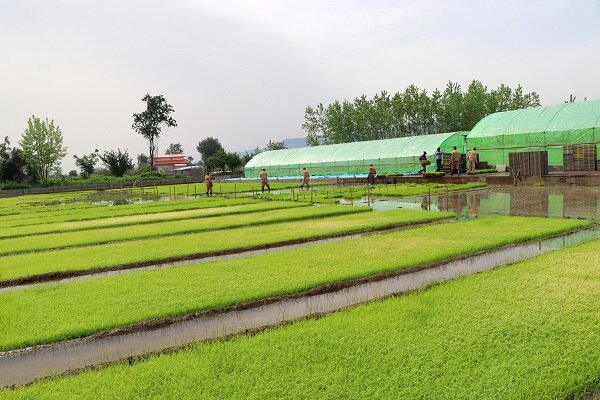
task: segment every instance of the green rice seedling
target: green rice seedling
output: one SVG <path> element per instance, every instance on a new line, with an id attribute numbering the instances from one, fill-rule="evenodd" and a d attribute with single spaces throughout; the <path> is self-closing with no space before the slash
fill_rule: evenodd
<path id="1" fill-rule="evenodd" d="M 8 349 L 74 338 L 150 319 L 180 316 L 203 310 L 219 308 L 265 298 L 302 292 L 316 287 L 442 261 L 514 243 L 559 233 L 588 225 L 587 221 L 512 217 L 496 217 L 465 222 L 428 226 L 339 242 L 315 245 L 287 251 L 235 260 L 230 260 L 105 277 L 61 284 L 52 284 L 0 294 L 0 319 L 3 325 L 0 331 L 0 349 Z M 444 230 L 468 232 L 479 240 L 467 243 L 462 236 L 443 234 Z"/>
<path id="2" fill-rule="evenodd" d="M 7 238 L 27 236 L 43 234 L 68 232 L 143 224 L 147 224 L 166 221 L 175 221 L 218 216 L 250 213 L 255 212 L 288 208 L 306 207 L 307 204 L 301 203 L 271 201 L 269 202 L 264 202 L 235 205 L 223 207 L 199 208 L 181 211 L 160 212 L 148 214 L 142 214 L 90 220 L 52 223 L 22 226 L 5 228 L 0 231 L 0 238 Z M 0 246 L 2 242 L 0 239 Z"/>
<path id="3" fill-rule="evenodd" d="M 0 256 L 10 254 L 49 250 L 130 240 L 168 236 L 175 240 L 172 236 L 189 233 L 241 227 L 246 226 L 268 224 L 339 215 L 370 211 L 368 207 L 323 206 L 324 207 L 296 207 L 263 211 L 259 209 L 253 213 L 226 215 L 220 215 L 209 218 L 201 218 L 160 222 L 156 221 L 152 224 L 132 225 L 104 228 L 90 229 L 83 232 L 79 231 L 0 239 Z M 222 211 L 227 211 L 226 207 L 221 207 Z"/>
<path id="4" fill-rule="evenodd" d="M 204 199 L 185 200 L 166 202 L 147 203 L 126 205 L 97 207 L 81 210 L 68 210 L 63 212 L 59 211 L 41 216 L 37 215 L 25 216 L 18 216 L 14 218 L 3 218 L 0 222 L 0 228 L 61 222 L 81 221 L 122 216 L 148 214 L 161 212 L 180 211 L 194 209 L 216 207 L 225 207 L 233 205 L 247 204 L 259 202 L 257 200 L 249 199 L 202 198 Z"/>
<path id="5" fill-rule="evenodd" d="M 393 210 L 374 213 L 362 213 L 315 219 L 239 228 L 179 235 L 173 238 L 165 237 L 145 239 L 34 253 L 20 254 L 0 257 L 0 281 L 40 274 L 63 271 L 78 271 L 104 268 L 126 264 L 156 262 L 195 255 L 205 255 L 228 251 L 242 251 L 246 249 L 291 242 L 301 240 L 312 240 L 339 234 L 349 234 L 354 232 L 392 227 L 453 217 L 452 213 L 446 213 L 400 210 Z"/>
<path id="6" fill-rule="evenodd" d="M 302 321 L 256 334 L 208 343 L 200 343 L 182 350 L 130 364 L 126 363 L 35 383 L 28 387 L 0 391 L 1 400 L 34 399 L 126 398 L 131 399 L 162 398 L 194 399 L 198 398 L 257 399 L 306 398 L 335 399 L 425 399 L 436 398 L 459 399 L 576 399 L 593 398 L 591 393 L 600 386 L 600 303 L 597 296 L 600 291 L 600 240 L 554 252 L 509 266 L 451 281 L 426 291 L 368 304 L 321 318 Z"/>

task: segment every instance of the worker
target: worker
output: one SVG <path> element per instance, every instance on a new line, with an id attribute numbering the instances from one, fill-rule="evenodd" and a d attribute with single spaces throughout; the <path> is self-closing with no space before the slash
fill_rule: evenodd
<path id="1" fill-rule="evenodd" d="M 267 187 L 269 192 L 270 192 L 270 186 L 268 180 L 268 175 L 265 169 L 263 168 L 260 174 L 261 186 L 262 192 L 264 192 L 265 185 Z"/>
<path id="2" fill-rule="evenodd" d="M 475 171 L 477 164 L 477 160 L 478 156 L 475 146 L 468 154 L 468 173 L 473 174 L 475 173 Z"/>
<path id="3" fill-rule="evenodd" d="M 453 175 L 456 170 L 457 173 L 459 177 L 460 175 L 460 169 L 461 155 L 456 146 L 454 146 L 451 155 L 450 171 L 450 175 Z"/>
<path id="4" fill-rule="evenodd" d="M 367 183 L 371 185 L 373 185 L 375 184 L 375 180 L 376 172 L 375 168 L 373 164 L 370 164 L 367 180 Z"/>
<path id="5" fill-rule="evenodd" d="M 429 163 L 427 157 L 427 153 L 424 151 L 422 155 L 419 158 L 420 164 L 422 169 L 418 172 L 419 174 L 427 172 L 426 171 L 426 167 Z"/>
<path id="6" fill-rule="evenodd" d="M 213 186 L 212 177 L 210 173 L 210 171 L 207 171 L 204 178 L 204 181 L 206 185 L 206 196 L 212 196 L 213 194 Z"/>
<path id="7" fill-rule="evenodd" d="M 302 189 L 305 184 L 308 189 L 309 187 L 309 180 L 310 176 L 309 172 L 305 166 L 303 169 L 302 182 L 300 188 Z"/>
<path id="8" fill-rule="evenodd" d="M 443 160 L 443 153 L 442 153 L 440 148 L 437 148 L 435 155 L 436 155 L 436 172 L 441 172 L 443 168 L 442 162 Z"/>

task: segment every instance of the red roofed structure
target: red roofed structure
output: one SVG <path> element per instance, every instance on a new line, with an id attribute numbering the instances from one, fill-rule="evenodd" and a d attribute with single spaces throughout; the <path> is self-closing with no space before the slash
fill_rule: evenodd
<path id="1" fill-rule="evenodd" d="M 164 173 L 170 172 L 174 169 L 188 166 L 190 163 L 187 158 L 185 154 L 171 154 L 167 155 L 159 155 L 154 157 L 154 162 L 159 172 Z"/>

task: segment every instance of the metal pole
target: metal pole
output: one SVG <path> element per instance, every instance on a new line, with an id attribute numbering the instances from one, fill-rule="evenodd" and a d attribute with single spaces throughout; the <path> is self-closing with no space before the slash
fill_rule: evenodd
<path id="1" fill-rule="evenodd" d="M 234 184 L 234 199 L 237 198 L 237 184 Z"/>
<path id="2" fill-rule="evenodd" d="M 428 191 L 428 209 L 430 212 L 431 208 L 431 188 L 429 188 Z"/>

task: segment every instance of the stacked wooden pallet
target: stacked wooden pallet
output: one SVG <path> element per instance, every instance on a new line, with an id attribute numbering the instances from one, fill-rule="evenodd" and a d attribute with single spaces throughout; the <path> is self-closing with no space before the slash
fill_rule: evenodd
<path id="1" fill-rule="evenodd" d="M 449 174 L 451 173 L 450 166 L 451 168 L 451 153 L 443 153 L 442 158 L 442 172 Z M 464 154 L 461 154 L 461 161 L 459 165 L 460 172 L 462 173 L 466 172 L 466 158 Z"/>
<path id="2" fill-rule="evenodd" d="M 540 176 L 548 174 L 548 155 L 547 151 L 536 151 L 534 152 L 529 152 L 509 153 L 509 168 L 511 176 Z"/>
<path id="3" fill-rule="evenodd" d="M 595 144 L 583 144 L 579 145 L 563 145 L 563 165 L 565 171 L 595 171 L 597 168 L 597 149 Z"/>

